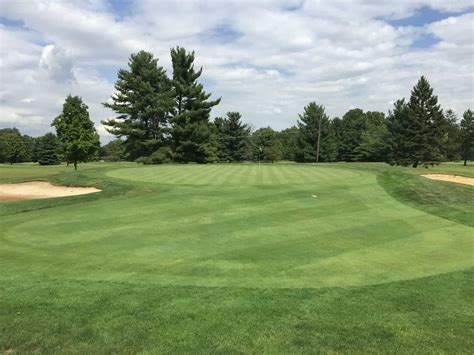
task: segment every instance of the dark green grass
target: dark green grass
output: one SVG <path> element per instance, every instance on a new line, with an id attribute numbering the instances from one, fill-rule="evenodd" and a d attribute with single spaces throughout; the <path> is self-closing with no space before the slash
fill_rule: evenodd
<path id="1" fill-rule="evenodd" d="M 0 344 L 4 350 L 46 353 L 200 353 L 417 352 L 469 352 L 473 349 L 472 206 L 473 188 L 424 179 L 417 175 L 425 170 L 396 168 L 378 164 L 284 165 L 232 165 L 143 167 L 132 164 L 88 164 L 76 173 L 64 167 L 43 170 L 36 166 L 0 167 L 0 181 L 47 179 L 56 183 L 99 187 L 105 190 L 99 194 L 47 200 L 0 203 Z M 472 169 L 448 164 L 445 171 L 462 171 L 472 177 Z"/>
<path id="2" fill-rule="evenodd" d="M 62 353 L 308 353 L 326 352 L 356 353 L 440 353 L 468 353 L 474 346 L 472 297 L 473 291 L 472 272 L 466 271 L 409 281 L 355 288 L 305 289 L 261 289 L 171 286 L 106 282 L 91 282 L 23 277 L 21 282 L 13 276 L 4 280 L 0 288 L 2 294 L 1 341 L 5 349 L 14 349 L 19 352 Z"/>

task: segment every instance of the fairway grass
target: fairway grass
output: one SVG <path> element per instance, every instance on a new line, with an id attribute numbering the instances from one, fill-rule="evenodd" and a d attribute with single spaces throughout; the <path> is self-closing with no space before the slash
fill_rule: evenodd
<path id="1" fill-rule="evenodd" d="M 428 351 L 469 352 L 474 345 L 472 299 L 474 187 L 425 179 L 417 175 L 426 171 L 391 167 L 380 164 L 258 164 L 141 166 L 134 164 L 87 164 L 76 173 L 62 166 L 44 169 L 29 165 L 0 168 L 0 182 L 44 179 L 63 184 L 94 186 L 103 190 L 102 194 L 36 201 L 0 202 L 0 341 L 4 349 L 28 352 L 263 352 L 369 352 Z M 474 177 L 473 169 L 450 164 L 433 169 L 438 173 L 460 173 Z"/>

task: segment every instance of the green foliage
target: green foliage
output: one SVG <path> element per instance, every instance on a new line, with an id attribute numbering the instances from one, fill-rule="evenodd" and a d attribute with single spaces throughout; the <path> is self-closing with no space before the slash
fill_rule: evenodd
<path id="1" fill-rule="evenodd" d="M 280 141 L 278 138 L 278 133 L 269 127 L 257 129 L 252 135 L 251 138 L 252 156 L 252 160 L 256 161 L 274 162 L 282 159 L 282 146 Z"/>
<path id="2" fill-rule="evenodd" d="M 337 135 L 339 139 L 339 151 L 338 156 L 339 160 L 348 161 L 357 161 L 358 157 L 358 153 L 357 149 L 362 141 L 362 135 L 367 126 L 367 119 L 362 109 L 357 108 L 349 110 L 343 117 L 342 120 L 338 121 L 336 126 L 338 130 Z"/>
<path id="3" fill-rule="evenodd" d="M 474 159 L 474 116 L 473 111 L 470 109 L 464 112 L 463 117 L 460 124 L 460 136 L 461 142 L 460 146 L 462 159 L 464 160 L 464 165 L 467 165 L 467 161 Z"/>
<path id="4" fill-rule="evenodd" d="M 460 156 L 460 128 L 457 122 L 457 117 L 453 110 L 449 109 L 444 113 L 443 130 L 442 141 L 443 153 L 445 160 L 450 161 L 454 161 L 459 160 Z"/>
<path id="5" fill-rule="evenodd" d="M 112 98 L 112 103 L 103 103 L 104 106 L 110 108 L 118 114 L 117 118 L 104 121 L 108 131 L 116 136 L 125 138 L 124 145 L 129 158 L 133 160 L 140 156 L 148 156 L 159 148 L 168 144 L 169 134 L 169 116 L 174 107 L 174 102 L 171 82 L 168 78 L 164 69 L 158 65 L 158 60 L 149 52 L 141 51 L 131 55 L 128 64 L 129 70 L 120 69 L 118 73 L 118 79 L 115 85 L 116 93 Z"/>
<path id="6" fill-rule="evenodd" d="M 64 156 L 67 162 L 73 163 L 76 171 L 77 169 L 77 163 L 90 160 L 97 155 L 100 146 L 99 137 L 95 129 L 94 125 L 89 116 L 87 105 L 83 103 L 81 97 L 68 95 L 63 106 L 62 113 L 53 120 L 52 124 L 56 129 L 57 136 L 61 143 Z"/>
<path id="7" fill-rule="evenodd" d="M 160 147 L 158 150 L 153 153 L 150 157 L 150 162 L 153 164 L 157 164 L 168 163 L 172 161 L 172 152 L 170 148 L 168 147 Z"/>
<path id="8" fill-rule="evenodd" d="M 250 128 L 248 125 L 241 123 L 241 114 L 238 112 L 228 112 L 227 117 L 223 118 L 217 117 L 214 122 L 214 126 L 216 137 L 215 137 L 218 156 L 220 161 L 233 162 L 240 162 L 245 160 L 248 156 L 248 150 L 250 135 Z"/>
<path id="9" fill-rule="evenodd" d="M 0 130 L 0 162 L 13 164 L 14 163 L 19 163 L 27 161 L 30 161 L 31 157 L 32 149 L 32 141 L 30 137 L 21 135 L 18 129 L 14 128 L 5 128 Z"/>
<path id="10" fill-rule="evenodd" d="M 104 145 L 100 149 L 100 158 L 106 161 L 111 162 L 123 161 L 126 157 L 126 150 L 124 142 L 120 139 L 115 139 Z"/>
<path id="11" fill-rule="evenodd" d="M 297 126 L 292 126 L 292 127 L 285 129 L 278 133 L 278 138 L 281 144 L 282 152 L 282 159 L 287 160 L 294 161 L 299 148 L 298 147 L 298 142 L 299 130 Z"/>
<path id="12" fill-rule="evenodd" d="M 357 161 L 384 161 L 389 148 L 387 142 L 389 133 L 387 127 L 387 123 L 384 114 L 380 112 L 370 111 L 365 113 L 366 121 L 366 126 L 360 137 L 360 143 L 354 150 Z"/>
<path id="13" fill-rule="evenodd" d="M 212 162 L 217 160 L 217 154 L 216 149 L 212 143 L 212 131 L 209 118 L 212 107 L 220 103 L 220 99 L 213 101 L 208 101 L 212 93 L 207 93 L 203 90 L 203 86 L 196 81 L 202 75 L 202 68 L 195 72 L 194 65 L 194 52 L 187 52 L 184 48 L 176 47 L 171 50 L 171 56 L 173 68 L 173 78 L 172 82 L 175 101 L 175 110 L 171 121 L 172 125 L 173 153 L 175 160 L 182 162 L 194 162 L 203 163 Z"/>
<path id="14" fill-rule="evenodd" d="M 313 101 L 304 108 L 304 113 L 299 115 L 300 120 L 298 122 L 299 133 L 297 139 L 297 150 L 295 156 L 295 160 L 300 162 L 335 161 L 337 156 L 337 143 L 334 128 L 322 105 L 317 105 Z M 318 153 L 319 157 L 317 158 Z"/>
<path id="15" fill-rule="evenodd" d="M 422 76 L 411 92 L 411 97 L 407 104 L 400 100 L 395 103 L 394 113 L 389 118 L 389 126 L 392 139 L 392 144 L 390 156 L 390 162 L 393 164 L 416 167 L 420 164 L 426 165 L 437 163 L 444 160 L 446 128 L 446 122 L 438 102 L 437 96 L 433 95 L 433 90 L 424 76 Z"/>
<path id="16" fill-rule="evenodd" d="M 43 136 L 37 138 L 35 146 L 35 152 L 39 165 L 56 165 L 61 163 L 59 156 L 61 148 L 61 145 L 56 135 L 52 133 L 48 133 Z"/>

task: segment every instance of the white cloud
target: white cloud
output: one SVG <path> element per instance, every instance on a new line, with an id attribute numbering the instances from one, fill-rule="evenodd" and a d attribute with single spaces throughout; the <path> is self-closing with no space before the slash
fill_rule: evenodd
<path id="1" fill-rule="evenodd" d="M 0 16 L 24 22 L 23 28 L 0 25 L 0 125 L 18 125 L 32 132 L 42 133 L 50 130 L 49 123 L 59 112 L 66 94 L 81 95 L 87 104 L 101 136 L 107 139 L 108 135 L 99 121 L 114 114 L 101 105 L 113 94 L 114 69 L 125 67 L 130 53 L 142 49 L 151 50 L 170 72 L 169 49 L 177 44 L 196 51 L 196 66 L 204 66 L 202 80 L 215 97 L 222 97 L 222 102 L 212 113 L 216 116 L 232 110 L 242 112 L 244 120 L 257 127 L 271 125 L 278 130 L 296 123 L 297 115 L 310 100 L 326 106 L 328 114 L 340 116 L 351 107 L 387 111 L 394 100 L 409 95 L 411 88 L 422 73 L 428 77 L 444 106 L 454 108 L 459 115 L 473 103 L 473 14 L 462 14 L 421 27 L 392 27 L 381 18 L 401 18 L 409 16 L 422 6 L 430 5 L 444 11 L 463 11 L 472 6 L 472 1 L 404 1 L 381 4 L 375 1 L 303 1 L 262 1 L 167 1 L 140 0 L 127 16 L 117 17 L 106 0 L 93 0 L 84 2 L 32 0 L 19 5 L 14 0 L 3 0 L 0 9 Z M 413 49 L 411 45 L 421 34 L 430 34 L 442 40 L 433 47 Z"/>

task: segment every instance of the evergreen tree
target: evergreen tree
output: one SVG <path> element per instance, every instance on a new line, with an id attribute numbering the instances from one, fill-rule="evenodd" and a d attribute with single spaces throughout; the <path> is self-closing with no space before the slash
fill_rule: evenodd
<path id="1" fill-rule="evenodd" d="M 468 110 L 464 112 L 463 117 L 460 124 L 461 130 L 460 129 L 461 147 L 461 156 L 464 161 L 464 166 L 466 166 L 468 160 L 472 160 L 474 157 L 474 115 L 472 110 Z"/>
<path id="2" fill-rule="evenodd" d="M 98 151 L 100 146 L 99 137 L 95 129 L 94 125 L 89 116 L 88 110 L 88 106 L 84 104 L 81 98 L 77 96 L 73 96 L 69 95 L 65 100 L 61 114 L 53 120 L 52 124 L 56 129 L 57 136 L 61 144 L 65 159 L 69 163 L 73 163 L 76 171 L 77 169 L 77 163 L 89 160 L 95 156 Z"/>
<path id="3" fill-rule="evenodd" d="M 109 132 L 120 138 L 125 138 L 124 145 L 129 159 L 134 160 L 142 156 L 148 156 L 161 147 L 169 144 L 168 140 L 170 131 L 169 122 L 169 117 L 174 107 L 174 100 L 171 88 L 171 82 L 166 75 L 165 71 L 151 53 L 143 51 L 130 55 L 128 70 L 120 69 L 118 73 L 118 79 L 115 85 L 116 94 L 112 96 L 112 103 L 103 103 L 104 106 L 110 108 L 118 114 L 117 119 L 110 119 L 103 122 Z"/>
<path id="4" fill-rule="evenodd" d="M 387 143 L 388 131 L 385 116 L 382 112 L 369 111 L 365 113 L 366 121 L 366 126 L 361 135 L 361 140 L 359 144 L 354 150 L 357 161 L 384 161 L 388 148 Z"/>
<path id="5" fill-rule="evenodd" d="M 334 129 L 325 111 L 324 107 L 312 102 L 304 108 L 303 114 L 300 114 L 298 123 L 299 132 L 297 140 L 297 150 L 295 156 L 296 161 L 304 162 L 335 161 L 337 154 L 337 143 Z"/>
<path id="6" fill-rule="evenodd" d="M 216 118 L 214 123 L 217 133 L 217 150 L 219 158 L 223 161 L 234 162 L 244 161 L 246 160 L 250 135 L 250 128 L 248 125 L 241 123 L 241 114 L 237 112 L 228 112 L 226 118 Z"/>
<path id="7" fill-rule="evenodd" d="M 433 90 L 424 76 L 422 76 L 412 90 L 409 102 L 405 105 L 403 101 L 397 101 L 395 114 L 391 114 L 389 121 L 389 126 L 392 144 L 390 156 L 390 160 L 391 164 L 404 165 L 411 165 L 416 168 L 420 164 L 426 165 L 437 163 L 444 159 L 446 127 L 446 121 L 438 102 L 437 96 L 433 95 Z"/>
<path id="8" fill-rule="evenodd" d="M 357 149 L 362 141 L 362 135 L 367 127 L 367 118 L 362 109 L 357 108 L 349 110 L 343 117 L 342 120 L 337 122 L 339 130 L 338 134 L 339 142 L 339 160 L 348 161 L 356 161 L 358 158 L 358 153 Z"/>
<path id="9" fill-rule="evenodd" d="M 52 133 L 48 133 L 43 136 L 37 138 L 36 147 L 36 156 L 40 165 L 55 165 L 60 164 L 59 154 L 60 148 L 60 143 L 56 135 Z"/>
<path id="10" fill-rule="evenodd" d="M 188 162 L 192 161 L 200 163 L 204 163 L 213 161 L 217 159 L 216 150 L 212 143 L 212 129 L 209 121 L 209 117 L 212 107 L 220 103 L 220 99 L 213 101 L 209 101 L 211 94 L 207 94 L 203 89 L 203 86 L 196 81 L 202 75 L 202 68 L 195 72 L 194 65 L 194 52 L 188 52 L 183 48 L 177 47 L 171 50 L 171 54 L 173 69 L 173 85 L 175 101 L 175 111 L 172 120 L 172 130 L 174 157 L 177 161 L 184 162 Z"/>
<path id="11" fill-rule="evenodd" d="M 411 143 L 412 139 L 408 134 L 412 132 L 405 130 L 409 123 L 408 121 L 407 106 L 405 99 L 395 101 L 393 110 L 389 112 L 387 120 L 387 127 L 389 132 L 389 136 L 388 140 L 389 150 L 385 160 L 388 163 L 392 165 L 409 165 L 412 160 L 411 153 Z"/>
<path id="12" fill-rule="evenodd" d="M 448 109 L 444 116 L 444 120 L 445 128 L 444 126 L 443 146 L 444 156 L 447 161 L 454 161 L 459 160 L 460 156 L 459 154 L 460 148 L 460 128 L 457 122 L 457 117 L 453 110 Z"/>

